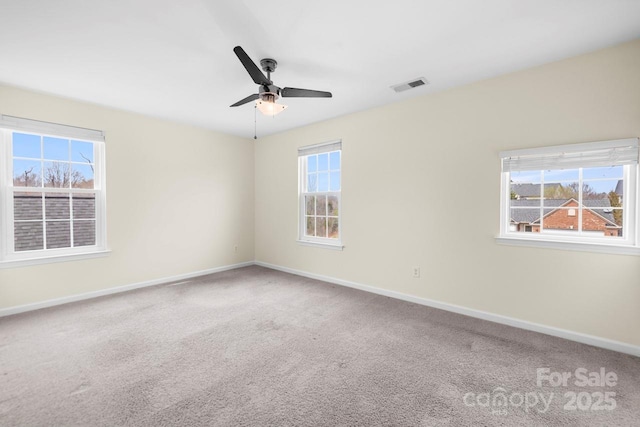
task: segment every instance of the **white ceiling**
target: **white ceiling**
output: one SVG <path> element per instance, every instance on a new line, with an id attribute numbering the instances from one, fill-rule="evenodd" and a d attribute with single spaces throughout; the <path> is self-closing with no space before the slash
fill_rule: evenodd
<path id="1" fill-rule="evenodd" d="M 640 37 L 640 0 L 396 0 L 392 1 L 210 0 L 0 0 L 0 82 L 204 127 L 245 137 L 253 137 L 254 123 L 253 103 L 230 109 L 231 104 L 258 90 L 233 52 L 233 47 L 240 44 L 257 64 L 265 56 L 278 60 L 278 70 L 271 76 L 276 85 L 332 91 L 333 99 L 282 99 L 290 107 L 275 118 L 258 116 L 258 135 L 266 135 L 353 112 L 410 98 L 576 55 Z M 432 84 L 398 94 L 389 86 L 425 76 Z"/>

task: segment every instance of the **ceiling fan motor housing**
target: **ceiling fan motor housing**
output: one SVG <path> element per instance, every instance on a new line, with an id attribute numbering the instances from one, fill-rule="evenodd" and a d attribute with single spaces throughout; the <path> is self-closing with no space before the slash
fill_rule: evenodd
<path id="1" fill-rule="evenodd" d="M 261 100 L 265 102 L 269 102 L 273 103 L 279 98 L 280 92 L 280 88 L 272 84 L 273 85 L 264 85 L 259 88 L 259 96 Z M 267 73 L 267 78 L 270 82 L 271 78 L 271 73 L 275 71 L 277 67 L 277 61 L 271 58 L 265 58 L 260 60 L 260 64 L 263 71 Z"/>
<path id="2" fill-rule="evenodd" d="M 264 85 L 259 87 L 259 95 L 260 99 L 266 102 L 275 102 L 279 98 L 280 92 L 280 88 L 274 85 L 270 85 L 268 86 Z"/>

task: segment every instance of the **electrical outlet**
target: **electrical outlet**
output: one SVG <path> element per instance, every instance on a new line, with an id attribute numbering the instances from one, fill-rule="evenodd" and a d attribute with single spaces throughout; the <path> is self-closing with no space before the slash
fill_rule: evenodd
<path id="1" fill-rule="evenodd" d="M 413 278 L 419 278 L 420 276 L 420 267 L 413 267 Z"/>

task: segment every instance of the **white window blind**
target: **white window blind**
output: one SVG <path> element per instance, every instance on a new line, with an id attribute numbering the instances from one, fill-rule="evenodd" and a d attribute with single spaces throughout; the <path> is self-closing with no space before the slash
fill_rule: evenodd
<path id="1" fill-rule="evenodd" d="M 300 157 L 309 155 L 329 152 L 339 150 L 341 150 L 342 146 L 342 141 L 334 141 L 334 142 L 318 144 L 298 148 L 298 156 Z"/>
<path id="2" fill-rule="evenodd" d="M 0 127 L 5 127 L 17 130 L 61 136 L 69 138 L 76 138 L 86 140 L 105 142 L 105 137 L 103 131 L 65 125 L 35 120 L 4 115 L 0 115 Z"/>
<path id="3" fill-rule="evenodd" d="M 501 152 L 502 172 L 541 170 L 558 170 L 585 167 L 604 167 L 637 164 L 639 155 L 638 138 L 623 139 L 582 144 L 573 144 L 553 147 L 551 150 L 547 148 L 530 149 Z"/>

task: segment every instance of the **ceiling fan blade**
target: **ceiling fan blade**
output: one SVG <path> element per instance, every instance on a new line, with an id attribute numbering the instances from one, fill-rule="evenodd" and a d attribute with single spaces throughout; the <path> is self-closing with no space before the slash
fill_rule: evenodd
<path id="1" fill-rule="evenodd" d="M 236 55 L 239 59 L 255 83 L 261 85 L 271 85 L 272 83 L 263 73 L 253 61 L 249 57 L 246 53 L 240 46 L 236 46 L 233 50 Z"/>
<path id="2" fill-rule="evenodd" d="M 323 98 L 331 98 L 332 96 L 331 92 L 313 90 L 294 88 L 286 87 L 281 90 L 281 97 L 300 97 Z"/>
<path id="3" fill-rule="evenodd" d="M 241 100 L 231 105 L 230 107 L 234 107 L 238 106 L 243 105 L 251 101 L 259 99 L 259 95 L 257 94 L 252 94 Z"/>

